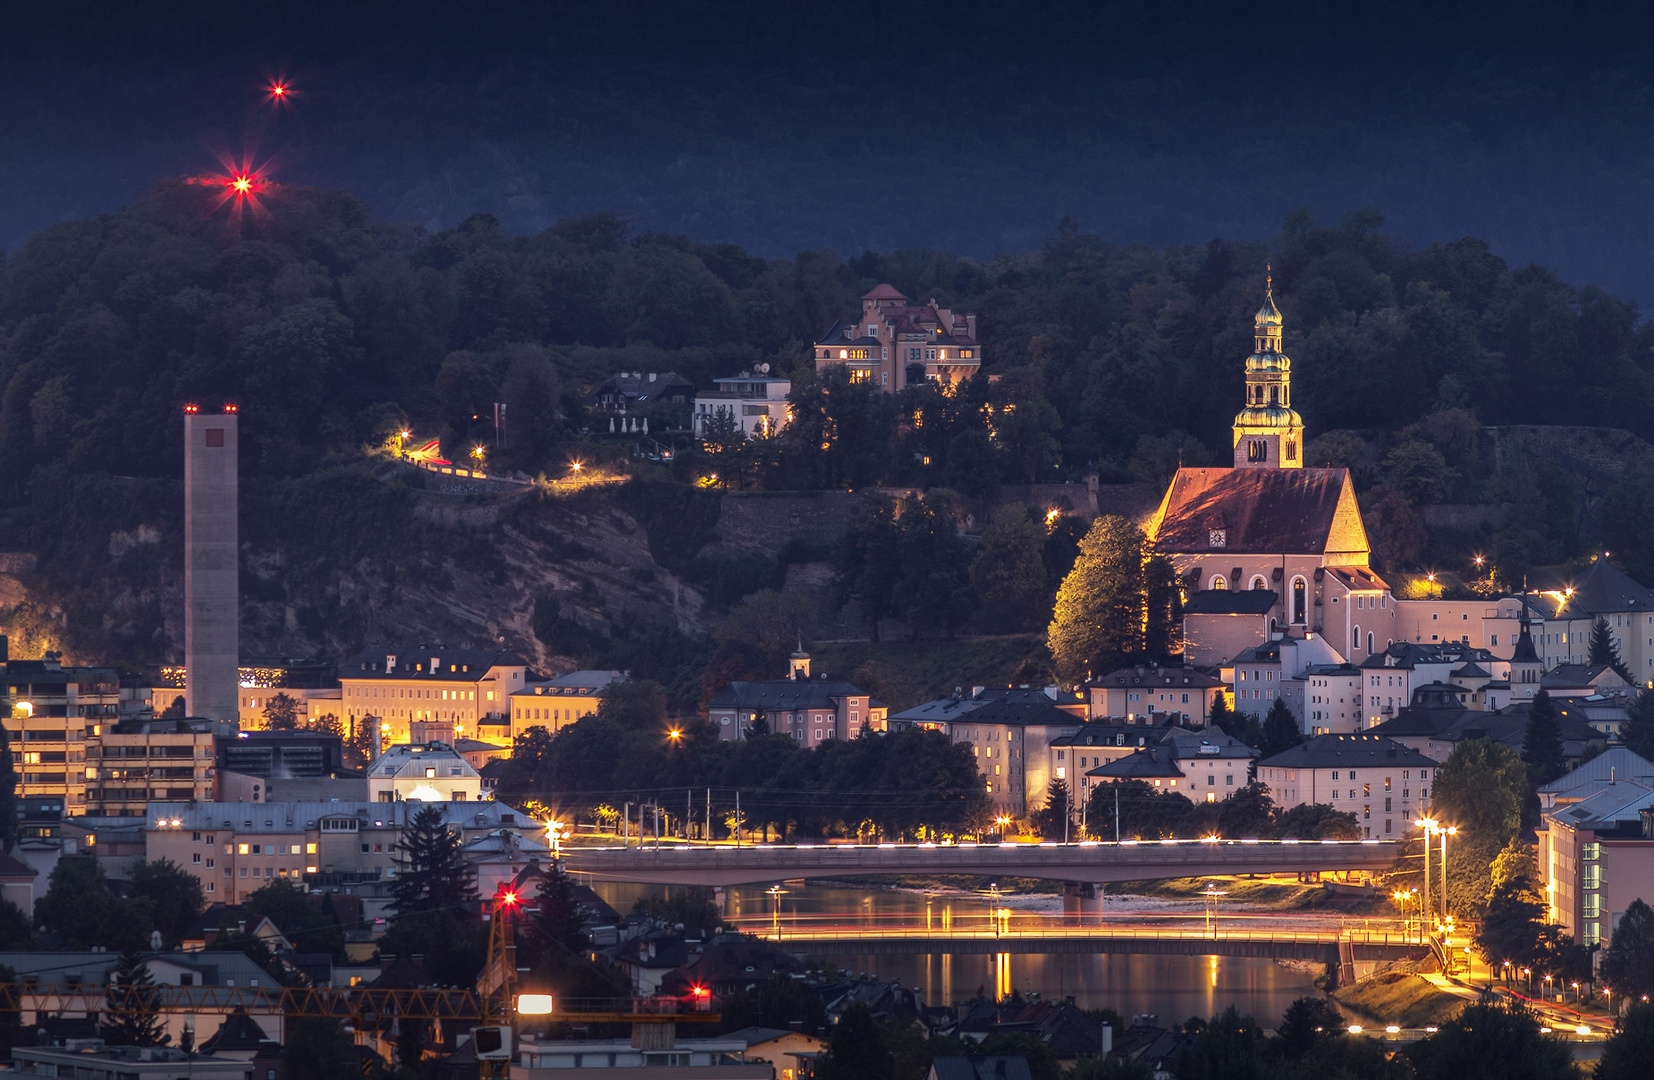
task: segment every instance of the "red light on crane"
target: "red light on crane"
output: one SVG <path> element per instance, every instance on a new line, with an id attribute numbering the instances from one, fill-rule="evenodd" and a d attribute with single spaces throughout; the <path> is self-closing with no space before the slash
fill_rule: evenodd
<path id="1" fill-rule="evenodd" d="M 517 902 L 517 895 L 513 892 L 507 891 L 503 893 L 501 898 L 503 903 L 509 906 L 515 906 Z"/>

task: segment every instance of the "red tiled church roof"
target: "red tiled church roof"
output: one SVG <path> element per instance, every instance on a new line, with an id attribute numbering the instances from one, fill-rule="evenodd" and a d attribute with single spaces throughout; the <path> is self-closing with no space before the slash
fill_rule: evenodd
<path id="1" fill-rule="evenodd" d="M 1363 563 L 1369 548 L 1347 469 L 1180 468 L 1146 531 L 1155 551 L 1166 553 L 1307 554 L 1358 553 Z"/>

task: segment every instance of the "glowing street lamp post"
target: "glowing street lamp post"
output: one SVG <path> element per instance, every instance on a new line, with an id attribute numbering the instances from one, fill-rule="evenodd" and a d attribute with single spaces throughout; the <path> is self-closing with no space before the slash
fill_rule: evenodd
<path id="1" fill-rule="evenodd" d="M 780 941 L 781 935 L 779 924 L 779 909 L 780 897 L 788 892 L 778 884 L 765 891 L 773 898 L 773 907 L 772 924 L 776 940 Z"/>

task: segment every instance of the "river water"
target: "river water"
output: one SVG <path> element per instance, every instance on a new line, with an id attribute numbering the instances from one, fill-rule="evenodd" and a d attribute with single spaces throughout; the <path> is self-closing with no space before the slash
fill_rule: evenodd
<path id="1" fill-rule="evenodd" d="M 948 1005 L 985 995 L 1037 992 L 1047 998 L 1073 997 L 1082 1008 L 1110 1007 L 1124 1015 L 1155 1014 L 1164 1026 L 1195 1016 L 1209 1017 L 1232 1005 L 1271 1028 L 1294 998 L 1319 994 L 1312 983 L 1320 968 L 1284 965 L 1268 960 L 1199 956 L 1031 954 L 971 955 L 858 955 L 849 947 L 840 953 L 812 949 L 808 957 L 834 969 L 900 982 L 921 991 L 927 1004 Z M 783 946 L 788 932 L 859 927 L 874 931 L 907 928 L 982 930 L 992 927 L 990 910 L 1010 910 L 1003 923 L 1014 930 L 1074 924 L 1062 915 L 1061 897 L 1041 894 L 1000 895 L 960 892 L 924 892 L 792 884 L 776 895 L 756 886 L 728 889 L 724 917 L 742 929 L 781 934 Z M 1205 920 L 1205 903 L 1109 895 L 1101 917 L 1110 924 L 1187 925 Z M 595 882 L 594 889 L 623 914 L 640 897 L 663 888 Z M 1218 914 L 1221 926 L 1248 917 L 1239 911 Z"/>

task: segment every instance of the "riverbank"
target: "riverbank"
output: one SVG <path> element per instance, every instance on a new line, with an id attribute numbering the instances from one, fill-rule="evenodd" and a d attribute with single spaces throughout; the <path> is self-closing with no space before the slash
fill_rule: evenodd
<path id="1" fill-rule="evenodd" d="M 1465 1007 L 1466 999 L 1441 989 L 1420 975 L 1400 972 L 1386 972 L 1333 991 L 1332 997 L 1340 1006 L 1376 1022 L 1408 1028 L 1436 1026 L 1456 1016 Z"/>

